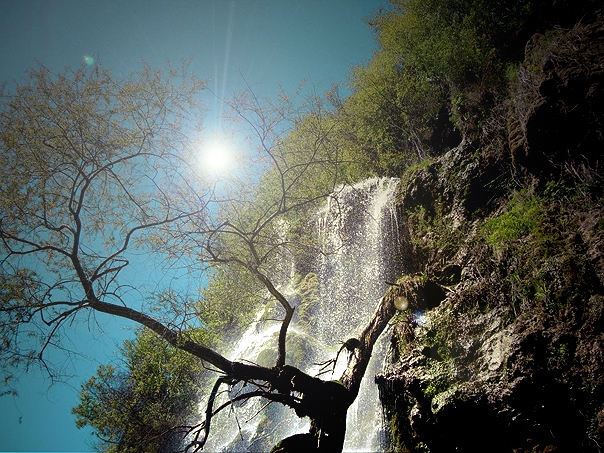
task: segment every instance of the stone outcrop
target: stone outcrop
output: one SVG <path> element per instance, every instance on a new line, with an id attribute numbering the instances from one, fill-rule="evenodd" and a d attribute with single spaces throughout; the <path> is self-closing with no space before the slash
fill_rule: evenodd
<path id="1" fill-rule="evenodd" d="M 500 137 L 489 146 L 479 146 L 466 136 L 461 144 L 447 153 L 410 169 L 401 180 L 400 210 L 404 219 L 408 269 L 437 281 L 445 291 L 438 296 L 397 316 L 389 356 L 383 372 L 375 378 L 380 389 L 391 451 L 438 452 L 460 451 L 539 452 L 601 452 L 604 448 L 604 178 L 604 21 L 597 20 L 533 37 L 527 45 L 525 62 L 520 66 L 509 100 L 501 110 L 508 113 Z"/>

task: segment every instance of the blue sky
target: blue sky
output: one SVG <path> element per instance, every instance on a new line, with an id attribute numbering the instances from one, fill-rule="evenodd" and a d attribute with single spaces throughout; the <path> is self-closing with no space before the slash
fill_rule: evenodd
<path id="1" fill-rule="evenodd" d="M 276 93 L 278 83 L 291 92 L 303 78 L 319 92 L 324 92 L 334 83 L 345 82 L 351 67 L 367 61 L 376 47 L 371 30 L 363 21 L 381 6 L 386 6 L 387 0 L 38 0 L 0 0 L 0 83 L 6 83 L 9 89 L 17 82 L 23 82 L 26 70 L 40 63 L 54 71 L 80 66 L 88 55 L 114 72 L 125 75 L 141 67 L 142 59 L 155 67 L 164 67 L 167 61 L 178 63 L 184 59 L 192 59 L 191 68 L 199 78 L 206 79 L 212 91 L 220 95 L 243 89 L 244 79 L 260 96 Z M 97 321 L 104 329 L 92 329 L 85 323 L 74 326 L 72 345 L 81 355 L 60 356 L 67 372 L 74 376 L 65 382 L 51 385 L 41 372 L 34 370 L 19 379 L 20 397 L 0 397 L 0 451 L 89 451 L 92 438 L 88 432 L 76 429 L 70 410 L 76 404 L 79 385 L 94 373 L 98 364 L 117 359 L 118 344 L 129 335 L 128 324 L 101 317 Z M 209 96 L 207 121 L 210 125 L 218 119 L 220 109 L 215 97 Z"/>

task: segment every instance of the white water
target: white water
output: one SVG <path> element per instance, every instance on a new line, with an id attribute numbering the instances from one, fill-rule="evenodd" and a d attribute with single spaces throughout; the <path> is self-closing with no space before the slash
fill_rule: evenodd
<path id="1" fill-rule="evenodd" d="M 352 337 L 357 337 L 372 315 L 387 286 L 385 282 L 395 280 L 401 270 L 394 198 L 398 180 L 374 178 L 352 186 L 341 188 L 317 214 L 316 227 L 322 249 L 310 266 L 319 279 L 318 302 L 312 309 L 310 332 L 297 332 L 295 322 L 288 333 L 298 338 L 308 352 L 303 364 L 293 363 L 313 375 L 314 364 L 334 357 L 342 342 Z M 209 451 L 268 451 L 276 441 L 296 433 L 308 431 L 308 419 L 300 419 L 289 409 L 273 404 L 263 409 L 263 401 L 254 401 L 214 417 L 209 439 L 205 449 Z M 349 408 L 344 451 L 381 451 L 380 441 L 382 422 L 378 393 L 373 377 L 380 369 L 384 355 L 386 334 L 374 348 L 374 353 L 355 403 Z M 279 323 L 261 322 L 259 313 L 259 322 L 252 325 L 241 341 L 230 354 L 230 359 L 256 362 L 262 352 L 275 347 Z M 342 352 L 335 373 L 323 375 L 324 379 L 338 379 L 346 365 L 346 356 Z M 203 401 L 199 409 L 206 408 Z"/>

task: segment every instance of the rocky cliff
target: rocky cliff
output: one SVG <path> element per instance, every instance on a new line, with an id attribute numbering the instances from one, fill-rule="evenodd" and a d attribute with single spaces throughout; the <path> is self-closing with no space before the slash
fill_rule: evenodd
<path id="1" fill-rule="evenodd" d="M 407 269 L 435 283 L 439 290 L 424 294 L 415 305 L 401 312 L 394 318 L 390 351 L 383 372 L 377 376 L 392 451 L 435 452 L 461 451 L 542 452 L 601 452 L 604 448 L 604 70 L 604 19 L 584 20 L 572 28 L 534 35 L 527 44 L 524 63 L 515 69 L 508 94 L 494 101 L 480 121 L 465 112 L 457 112 L 461 144 L 442 155 L 410 168 L 402 177 L 399 209 L 405 225 L 403 233 Z"/>

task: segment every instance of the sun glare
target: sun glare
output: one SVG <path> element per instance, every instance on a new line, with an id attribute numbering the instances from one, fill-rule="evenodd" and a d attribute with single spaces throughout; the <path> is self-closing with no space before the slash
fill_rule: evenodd
<path id="1" fill-rule="evenodd" d="M 201 167 L 204 172 L 208 172 L 215 175 L 224 173 L 230 171 L 234 164 L 234 161 L 232 147 L 227 139 L 214 138 L 208 141 L 201 147 L 200 163 Z"/>

